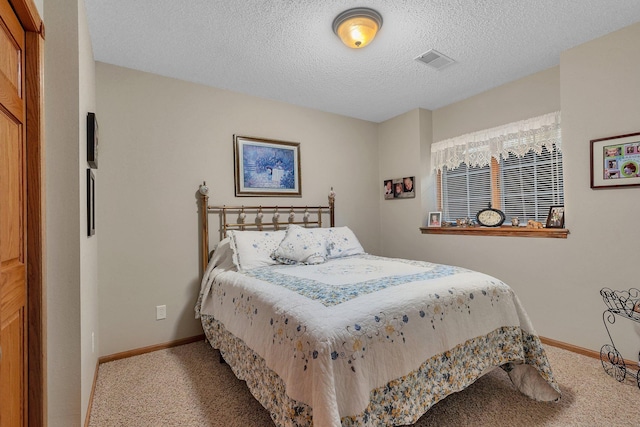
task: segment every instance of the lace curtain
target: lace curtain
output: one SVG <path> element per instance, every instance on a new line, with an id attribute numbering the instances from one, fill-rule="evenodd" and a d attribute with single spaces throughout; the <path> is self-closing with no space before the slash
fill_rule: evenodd
<path id="1" fill-rule="evenodd" d="M 467 134 L 435 143 L 431 147 L 431 164 L 432 170 L 441 170 L 446 166 L 449 170 L 454 169 L 464 162 L 468 166 L 475 166 L 482 167 L 490 164 L 492 157 L 497 159 L 506 158 L 512 153 L 520 158 L 532 150 L 540 155 L 545 145 L 551 153 L 554 143 L 557 150 L 561 151 L 561 114 L 560 111 L 488 129 Z"/>

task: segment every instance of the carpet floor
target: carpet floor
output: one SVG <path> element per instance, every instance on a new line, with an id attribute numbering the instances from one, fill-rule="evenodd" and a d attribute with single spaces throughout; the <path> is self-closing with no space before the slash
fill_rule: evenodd
<path id="1" fill-rule="evenodd" d="M 257 427 L 274 425 L 265 409 L 252 397 L 245 384 L 234 376 L 228 365 L 219 363 L 218 352 L 203 341 L 102 364 L 99 368 L 89 423 L 89 427 L 151 427 L 168 426 Z M 417 427 L 488 426 L 640 426 L 640 392 L 635 379 L 628 376 L 622 384 L 606 374 L 598 360 L 550 346 L 544 346 L 562 392 L 562 400 L 552 403 L 536 402 L 519 393 L 512 385 L 506 373 L 499 368 L 481 378 L 463 391 L 451 395 L 436 404 L 413 425 Z"/>

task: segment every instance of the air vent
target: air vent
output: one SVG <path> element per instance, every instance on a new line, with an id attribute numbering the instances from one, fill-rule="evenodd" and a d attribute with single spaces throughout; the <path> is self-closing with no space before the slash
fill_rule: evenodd
<path id="1" fill-rule="evenodd" d="M 445 67 L 455 62 L 454 60 L 433 49 L 430 50 L 415 58 L 415 60 L 419 61 L 432 68 L 436 70 L 440 70 Z"/>

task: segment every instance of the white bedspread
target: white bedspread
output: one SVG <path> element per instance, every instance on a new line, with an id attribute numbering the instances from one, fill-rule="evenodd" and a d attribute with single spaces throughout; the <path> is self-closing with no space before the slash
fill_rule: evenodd
<path id="1" fill-rule="evenodd" d="M 433 404 L 448 394 L 464 388 L 492 367 L 503 365 L 520 391 L 538 400 L 557 400 L 560 395 L 544 352 L 526 313 L 510 287 L 493 277 L 461 268 L 423 262 L 360 255 L 332 260 L 324 264 L 299 266 L 279 265 L 258 268 L 241 273 L 222 267 L 209 268 L 203 279 L 197 313 L 237 338 L 281 380 L 287 397 L 310 410 L 272 416 L 278 425 L 299 425 L 312 415 L 314 426 L 411 424 Z"/>

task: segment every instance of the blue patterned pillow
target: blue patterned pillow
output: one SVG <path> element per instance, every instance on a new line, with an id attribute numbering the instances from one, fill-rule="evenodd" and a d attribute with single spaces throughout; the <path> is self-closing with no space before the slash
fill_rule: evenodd
<path id="1" fill-rule="evenodd" d="M 276 261 L 286 264 L 319 264 L 326 261 L 326 248 L 325 239 L 323 235 L 312 230 L 292 224 L 288 227 L 285 237 L 274 252 L 272 256 Z"/>
<path id="2" fill-rule="evenodd" d="M 364 250 L 357 238 L 351 229 L 345 226 L 341 227 L 335 227 L 324 229 L 322 229 L 325 236 L 327 251 L 327 259 L 334 259 L 354 255 L 365 254 Z"/>
<path id="3" fill-rule="evenodd" d="M 285 230 L 273 231 L 242 231 L 232 230 L 227 233 L 233 253 L 233 261 L 239 271 L 245 271 L 253 268 L 277 264 L 271 256 L 285 236 Z"/>

